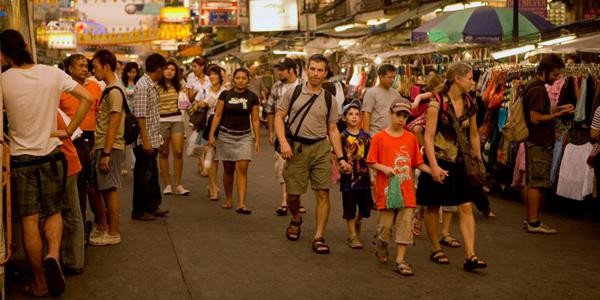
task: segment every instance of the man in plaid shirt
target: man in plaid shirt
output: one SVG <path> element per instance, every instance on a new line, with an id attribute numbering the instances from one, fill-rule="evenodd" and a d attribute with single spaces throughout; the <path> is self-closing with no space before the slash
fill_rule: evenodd
<path id="1" fill-rule="evenodd" d="M 158 149 L 162 142 L 159 132 L 159 100 L 156 82 L 163 76 L 163 70 L 166 65 L 166 59 L 159 54 L 153 54 L 146 58 L 146 72 L 140 80 L 136 83 L 133 101 L 133 113 L 136 117 L 138 121 L 140 129 L 140 133 L 134 148 L 134 153 L 136 157 L 134 172 L 133 205 L 132 218 L 136 220 L 150 221 L 167 215 L 169 211 L 159 208 L 162 200 L 158 178 L 158 165 L 157 161 Z"/>

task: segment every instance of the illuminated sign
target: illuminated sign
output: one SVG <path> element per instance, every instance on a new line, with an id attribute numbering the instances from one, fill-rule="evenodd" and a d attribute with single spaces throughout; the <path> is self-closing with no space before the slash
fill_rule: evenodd
<path id="1" fill-rule="evenodd" d="M 76 41 L 74 33 L 70 32 L 64 32 L 60 33 L 56 32 L 57 33 L 47 33 L 47 40 L 48 48 L 53 49 L 76 49 Z"/>
<path id="2" fill-rule="evenodd" d="M 275 31 L 294 31 L 298 30 L 298 10 L 296 0 L 250 0 L 249 4 L 250 20 L 250 31 L 256 32 Z"/>
<path id="3" fill-rule="evenodd" d="M 207 26 L 234 26 L 238 25 L 238 1 L 211 0 L 203 1 L 201 8 L 200 21 L 200 25 Z"/>
<path id="4" fill-rule="evenodd" d="M 145 9 L 151 3 L 143 4 L 136 4 L 145 1 L 134 1 L 130 0 L 118 1 L 107 1 L 90 0 L 86 1 L 77 1 L 76 7 L 79 12 L 80 20 L 84 22 L 91 22 L 101 24 L 108 32 L 121 33 L 137 30 L 142 30 L 154 27 L 157 25 L 159 10 L 154 8 L 152 9 Z M 156 14 L 146 14 L 149 12 L 154 12 L 156 9 Z"/>
<path id="5" fill-rule="evenodd" d="M 189 21 L 190 16 L 190 12 L 189 8 L 183 7 L 165 7 L 160 10 L 160 21 L 168 23 L 184 23 Z"/>

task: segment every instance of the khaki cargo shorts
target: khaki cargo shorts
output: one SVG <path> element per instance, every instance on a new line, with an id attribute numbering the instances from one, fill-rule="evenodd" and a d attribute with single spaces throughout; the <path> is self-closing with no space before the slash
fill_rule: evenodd
<path id="1" fill-rule="evenodd" d="M 551 187 L 551 183 L 550 179 L 551 175 L 551 170 L 553 155 L 553 145 L 545 146 L 540 146 L 527 142 L 525 143 L 526 163 L 526 186 L 532 188 L 542 188 L 546 189 Z"/>
<path id="2" fill-rule="evenodd" d="M 293 195 L 300 195 L 306 193 L 309 180 L 313 190 L 329 189 L 331 185 L 332 167 L 330 151 L 332 150 L 328 139 L 324 139 L 311 145 L 303 144 L 295 141 L 293 149 L 293 158 L 286 162 L 283 173 L 285 181 L 287 193 Z M 301 151 L 297 150 L 301 147 Z"/>

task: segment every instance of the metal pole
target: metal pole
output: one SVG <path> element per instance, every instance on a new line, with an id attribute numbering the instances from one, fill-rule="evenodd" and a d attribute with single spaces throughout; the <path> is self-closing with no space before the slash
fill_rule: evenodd
<path id="1" fill-rule="evenodd" d="M 513 0 L 513 41 L 515 45 L 518 45 L 519 41 L 519 24 L 518 20 L 519 14 L 519 0 Z"/>

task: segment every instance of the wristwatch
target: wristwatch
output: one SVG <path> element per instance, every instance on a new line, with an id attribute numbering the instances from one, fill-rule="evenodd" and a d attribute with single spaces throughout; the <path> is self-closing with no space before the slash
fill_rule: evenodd
<path id="1" fill-rule="evenodd" d="M 108 157 L 112 154 L 110 152 L 106 152 L 103 150 L 102 149 L 101 156 L 102 157 Z"/>

